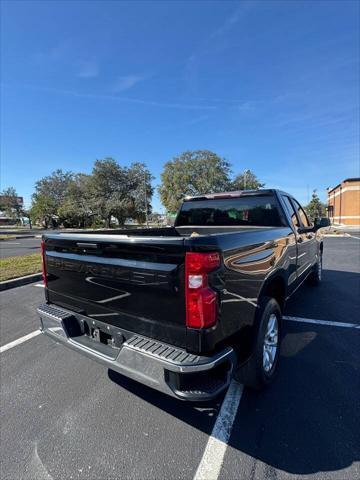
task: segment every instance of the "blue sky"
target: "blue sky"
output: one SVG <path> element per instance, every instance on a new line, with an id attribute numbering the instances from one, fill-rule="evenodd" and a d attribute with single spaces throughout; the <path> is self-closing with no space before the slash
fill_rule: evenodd
<path id="1" fill-rule="evenodd" d="M 1 5 L 1 188 L 13 185 L 29 204 L 35 181 L 57 169 L 90 172 L 94 159 L 112 156 L 122 164 L 138 161 L 145 162 L 156 177 L 154 186 L 158 184 L 163 163 L 187 149 L 210 149 L 230 160 L 236 173 L 250 168 L 270 187 L 279 187 L 292 193 L 304 202 L 314 187 L 324 199 L 326 189 L 345 178 L 359 175 L 359 3 L 355 1 L 208 1 L 160 2 L 86 1 L 3 1 Z M 153 203 L 156 210 L 160 208 L 159 198 L 155 198 Z"/>

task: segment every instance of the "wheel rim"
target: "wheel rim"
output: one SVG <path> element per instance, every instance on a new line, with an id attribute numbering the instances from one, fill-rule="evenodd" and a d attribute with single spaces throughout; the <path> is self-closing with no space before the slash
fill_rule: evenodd
<path id="1" fill-rule="evenodd" d="M 274 314 L 270 314 L 267 325 L 264 339 L 263 352 L 263 367 L 266 372 L 270 372 L 274 365 L 276 357 L 278 346 L 278 317 Z"/>

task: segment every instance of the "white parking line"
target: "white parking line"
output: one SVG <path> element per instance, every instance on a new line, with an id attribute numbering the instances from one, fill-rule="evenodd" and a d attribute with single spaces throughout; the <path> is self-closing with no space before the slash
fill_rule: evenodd
<path id="1" fill-rule="evenodd" d="M 360 324 L 347 323 L 343 322 L 330 321 L 314 319 L 310 319 L 301 317 L 287 316 L 282 316 L 283 320 L 304 323 L 323 325 L 339 327 L 348 328 L 355 328 L 359 329 L 360 328 Z"/>
<path id="2" fill-rule="evenodd" d="M 224 458 L 236 415 L 243 392 L 244 386 L 233 380 L 230 385 L 227 393 L 224 399 L 211 434 L 209 438 L 204 452 L 194 477 L 194 480 L 217 480 L 221 470 Z M 360 324 L 347 323 L 343 322 L 335 322 L 323 320 L 310 319 L 301 317 L 287 316 L 283 316 L 284 320 L 288 321 L 338 327 L 360 329 Z"/>
<path id="3" fill-rule="evenodd" d="M 242 395 L 244 386 L 233 380 L 232 380 L 221 407 L 201 460 L 193 480 L 217 480 L 221 469 L 224 457 L 238 408 Z"/>
<path id="4" fill-rule="evenodd" d="M 38 330 L 31 332 L 31 333 L 24 336 L 5 345 L 0 347 L 0 353 L 2 353 L 14 347 L 23 343 L 40 334 L 42 332 L 39 330 Z"/>
<path id="5" fill-rule="evenodd" d="M 37 284 L 33 285 L 34 287 L 45 288 L 45 285 L 42 283 Z"/>
<path id="6" fill-rule="evenodd" d="M 347 234 L 347 236 L 352 238 L 360 240 L 360 237 L 355 236 L 350 234 Z"/>

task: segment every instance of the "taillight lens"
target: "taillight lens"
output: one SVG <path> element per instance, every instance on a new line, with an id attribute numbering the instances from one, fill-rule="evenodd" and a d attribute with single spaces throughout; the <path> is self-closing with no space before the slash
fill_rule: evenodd
<path id="1" fill-rule="evenodd" d="M 219 253 L 215 252 L 205 253 L 187 252 L 185 260 L 185 282 L 186 304 L 186 323 L 187 327 L 196 328 L 207 328 L 212 326 L 216 323 L 217 317 L 217 293 L 208 286 L 208 279 L 207 274 L 220 266 L 220 258 Z"/>
<path id="2" fill-rule="evenodd" d="M 199 273 L 208 273 L 213 270 L 220 266 L 220 257 L 218 252 L 204 253 L 188 252 L 186 255 L 186 265 L 188 272 L 193 274 L 198 272 Z"/>
<path id="3" fill-rule="evenodd" d="M 45 242 L 46 241 L 42 240 L 41 245 L 42 264 L 42 273 L 43 281 L 46 288 L 47 286 L 47 274 L 46 267 L 45 248 Z"/>

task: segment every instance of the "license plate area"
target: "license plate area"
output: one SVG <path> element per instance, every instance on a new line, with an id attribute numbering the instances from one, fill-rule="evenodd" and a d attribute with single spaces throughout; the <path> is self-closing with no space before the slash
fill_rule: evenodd
<path id="1" fill-rule="evenodd" d="M 102 344 L 111 347 L 115 349 L 119 349 L 124 342 L 124 338 L 122 334 L 111 326 L 98 322 L 93 321 L 91 322 L 83 321 L 83 327 L 84 335 L 90 339 L 93 342 L 97 344 Z"/>
<path id="2" fill-rule="evenodd" d="M 101 322 L 90 321 L 81 319 L 81 323 L 82 335 L 70 338 L 72 341 L 103 355 L 105 355 L 113 360 L 118 356 L 122 345 L 125 340 L 121 332 Z"/>
<path id="3" fill-rule="evenodd" d="M 111 346 L 115 346 L 115 340 L 113 336 L 109 333 L 105 331 L 103 331 L 98 328 L 91 328 L 90 331 L 90 335 L 95 342 L 103 343 L 103 344 Z"/>

